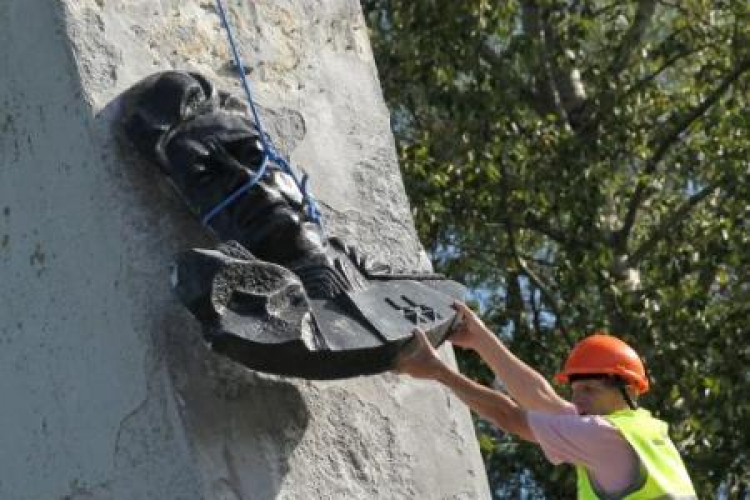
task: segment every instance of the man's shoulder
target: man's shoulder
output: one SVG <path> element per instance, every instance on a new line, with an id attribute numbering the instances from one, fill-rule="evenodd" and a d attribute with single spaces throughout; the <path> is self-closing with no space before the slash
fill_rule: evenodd
<path id="1" fill-rule="evenodd" d="M 595 476 L 601 476 L 600 466 L 605 463 L 615 463 L 629 466 L 633 456 L 631 448 L 619 429 L 599 415 L 554 414 L 535 412 L 529 412 L 528 417 L 529 426 L 536 440 L 549 460 L 554 464 L 566 463 L 583 466 L 595 473 Z M 623 470 L 630 470 L 627 466 Z"/>
<path id="2" fill-rule="evenodd" d="M 554 414 L 531 411 L 527 416 L 529 426 L 538 442 L 543 448 L 557 450 L 552 454 L 566 456 L 568 451 L 577 457 L 588 454 L 591 449 L 607 449 L 613 447 L 618 448 L 628 443 L 619 429 L 605 418 L 597 415 L 559 414 Z"/>

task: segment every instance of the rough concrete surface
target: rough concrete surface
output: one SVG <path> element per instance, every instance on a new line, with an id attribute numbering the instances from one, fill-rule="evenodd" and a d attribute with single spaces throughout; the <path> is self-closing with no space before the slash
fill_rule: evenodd
<path id="1" fill-rule="evenodd" d="M 168 266 L 174 253 L 190 246 L 211 244 L 211 240 L 163 185 L 153 170 L 114 137 L 110 124 L 117 111 L 116 95 L 139 79 L 155 71 L 173 68 L 200 71 L 240 93 L 212 0 L 4 0 L 0 2 L 0 384 L 0 499 L 469 499 L 490 497 L 468 411 L 437 385 L 385 375 L 326 383 L 285 379 L 249 372 L 206 351 L 195 323 L 169 292 Z M 388 121 L 359 4 L 353 0 L 227 0 L 267 127 L 280 149 L 312 176 L 312 189 L 322 205 L 328 230 L 399 266 L 428 267 L 416 238 L 396 161 Z"/>

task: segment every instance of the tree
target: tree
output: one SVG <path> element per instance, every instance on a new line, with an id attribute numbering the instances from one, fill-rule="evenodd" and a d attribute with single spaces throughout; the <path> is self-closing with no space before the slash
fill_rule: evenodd
<path id="1" fill-rule="evenodd" d="M 438 268 L 472 288 L 486 320 L 521 357 L 548 375 L 555 372 L 575 341 L 596 328 L 615 332 L 642 352 L 649 366 L 653 388 L 642 403 L 671 424 L 672 435 L 686 459 L 700 497 L 750 498 L 749 437 L 744 428 L 750 414 L 750 351 L 746 335 L 750 306 L 750 17 L 746 0 L 534 1 L 363 0 L 370 31 L 418 229 Z M 573 474 L 552 468 L 534 447 L 514 442 L 480 422 L 480 441 L 497 498 L 532 492 L 548 498 L 572 498 Z M 463 368 L 486 378 L 475 358 L 461 356 Z"/>

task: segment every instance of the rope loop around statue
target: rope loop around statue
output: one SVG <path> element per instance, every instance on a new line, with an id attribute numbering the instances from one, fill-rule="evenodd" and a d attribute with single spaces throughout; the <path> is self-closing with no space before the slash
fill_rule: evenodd
<path id="1" fill-rule="evenodd" d="M 264 177 L 270 168 L 278 167 L 292 178 L 303 197 L 306 214 L 309 220 L 323 228 L 321 213 L 314 198 L 308 188 L 308 177 L 305 173 L 300 180 L 291 166 L 277 151 L 269 137 L 264 131 L 257 108 L 254 101 L 250 83 L 246 76 L 245 66 L 236 43 L 234 35 L 222 0 L 216 0 L 219 15 L 224 28 L 233 58 L 254 120 L 260 136 L 260 140 L 263 150 L 263 159 L 260 166 L 247 182 L 229 195 L 221 202 L 202 217 L 202 222 L 205 226 L 218 214 L 246 193 Z"/>

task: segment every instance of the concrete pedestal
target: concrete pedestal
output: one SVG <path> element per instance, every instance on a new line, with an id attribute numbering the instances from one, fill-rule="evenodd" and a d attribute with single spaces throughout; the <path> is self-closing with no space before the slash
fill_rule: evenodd
<path id="1" fill-rule="evenodd" d="M 112 100 L 132 83 L 153 72 L 171 68 L 201 71 L 240 93 L 213 1 L 193 0 L 60 0 L 5 0 L 0 3 L 0 379 L 0 499 L 468 499 L 490 497 L 468 411 L 438 385 L 385 375 L 333 382 L 307 382 L 252 373 L 207 351 L 194 321 L 169 291 L 168 266 L 176 251 L 213 242 L 162 184 L 153 169 L 115 139 L 110 125 L 118 106 Z M 389 125 L 359 4 L 353 0 L 227 1 L 267 126 L 278 147 L 309 173 L 330 231 L 358 244 L 366 252 L 404 267 L 428 268 L 415 235 L 397 165 Z"/>

